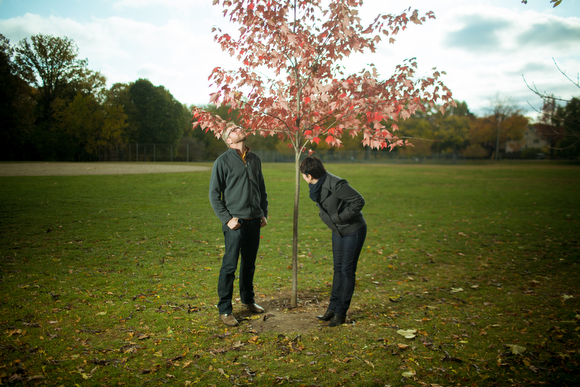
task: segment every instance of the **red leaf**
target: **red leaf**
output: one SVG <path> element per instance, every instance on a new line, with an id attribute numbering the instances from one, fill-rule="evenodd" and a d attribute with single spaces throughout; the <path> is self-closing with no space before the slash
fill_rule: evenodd
<path id="1" fill-rule="evenodd" d="M 254 4 L 250 4 L 248 7 L 249 10 L 253 10 L 255 6 Z"/>
<path id="2" fill-rule="evenodd" d="M 310 130 L 306 130 L 305 132 L 304 130 L 304 135 L 307 136 L 308 136 L 312 135 L 312 131 Z"/>
<path id="3" fill-rule="evenodd" d="M 315 137 L 310 141 L 317 143 L 315 144 L 319 144 L 320 140 L 320 139 L 319 137 Z"/>
<path id="4" fill-rule="evenodd" d="M 311 101 L 310 97 L 306 97 L 304 100 L 305 103 L 309 103 Z"/>

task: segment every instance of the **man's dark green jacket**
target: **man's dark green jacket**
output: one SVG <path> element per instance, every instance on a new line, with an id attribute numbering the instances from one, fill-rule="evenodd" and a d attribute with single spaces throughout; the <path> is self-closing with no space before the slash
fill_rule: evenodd
<path id="1" fill-rule="evenodd" d="M 248 152 L 246 156 L 246 164 L 234 148 L 229 150 L 219 156 L 214 163 L 210 180 L 209 197 L 213 210 L 224 225 L 233 217 L 244 219 L 267 217 L 268 209 L 268 200 L 259 157 L 254 152 Z"/>

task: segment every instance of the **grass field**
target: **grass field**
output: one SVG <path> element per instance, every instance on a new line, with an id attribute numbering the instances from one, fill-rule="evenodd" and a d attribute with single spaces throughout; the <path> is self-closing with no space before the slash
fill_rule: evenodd
<path id="1" fill-rule="evenodd" d="M 217 322 L 216 288 L 223 247 L 220 225 L 207 200 L 210 172 L 100 176 L 0 177 L 0 380 L 2 385 L 93 386 L 175 385 L 418 386 L 576 386 L 580 384 L 580 285 L 580 167 L 540 162 L 470 166 L 327 165 L 330 172 L 347 179 L 368 201 L 363 212 L 370 228 L 357 273 L 357 286 L 346 325 L 330 329 L 314 321 L 315 312 L 324 311 L 332 279 L 330 234 L 320 220 L 303 183 L 300 210 L 299 307 L 291 310 L 283 301 L 291 289 L 291 253 L 294 165 L 268 164 L 263 166 L 270 202 L 270 223 L 263 230 L 256 279 L 257 300 L 280 320 L 300 313 L 315 322 L 292 330 L 260 329 L 264 316 L 247 316 L 239 327 L 229 328 Z M 239 301 L 233 311 L 240 315 Z"/>

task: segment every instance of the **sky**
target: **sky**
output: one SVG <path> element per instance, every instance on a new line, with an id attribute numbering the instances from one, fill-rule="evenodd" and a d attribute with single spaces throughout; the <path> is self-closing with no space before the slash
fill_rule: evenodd
<path id="1" fill-rule="evenodd" d="M 383 40 L 375 54 L 354 55 L 344 63 L 349 73 L 359 72 L 369 63 L 374 63 L 381 75 L 388 78 L 396 66 L 409 58 L 417 58 L 420 75 L 428 75 L 434 67 L 446 73 L 442 79 L 451 90 L 456 101 L 465 101 L 472 112 L 480 116 L 488 114 L 493 101 L 498 98 L 507 99 L 534 119 L 543 102 L 528 87 L 525 82 L 541 91 L 566 99 L 580 95 L 580 88 L 567 80 L 560 70 L 577 82 L 580 71 L 580 0 L 565 0 L 555 9 L 549 0 L 530 0 L 525 5 L 519 0 L 418 0 L 411 2 L 388 0 L 365 0 L 361 10 L 363 21 L 371 21 L 379 14 L 398 14 L 410 7 L 423 14 L 432 10 L 437 18 L 422 25 L 413 25 L 397 35 L 395 45 Z M 237 69 L 239 64 L 222 50 L 213 39 L 212 26 L 230 30 L 237 27 L 223 17 L 220 6 L 212 6 L 213 0 L 0 0 L 0 31 L 14 46 L 23 39 L 39 34 L 67 37 L 73 40 L 79 48 L 79 58 L 88 60 L 88 67 L 105 75 L 109 87 L 118 82 L 129 83 L 141 78 L 149 79 L 154 85 L 162 85 L 180 102 L 189 105 L 206 105 L 212 90 L 208 78 L 214 66 Z"/>

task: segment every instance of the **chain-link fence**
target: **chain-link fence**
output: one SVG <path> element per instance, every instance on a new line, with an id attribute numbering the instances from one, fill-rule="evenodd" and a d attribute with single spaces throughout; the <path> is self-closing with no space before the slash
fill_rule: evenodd
<path id="1" fill-rule="evenodd" d="M 141 144 L 134 143 L 123 146 L 108 148 L 99 148 L 99 161 L 157 162 L 187 162 L 198 161 L 213 162 L 218 155 L 211 157 L 206 156 L 203 149 L 193 143 L 183 143 L 178 145 L 162 144 Z M 352 150 L 332 149 L 317 151 L 314 155 L 326 163 L 382 163 L 405 164 L 450 164 L 465 163 L 464 156 L 453 154 L 444 154 L 425 156 L 402 156 L 395 152 L 390 152 L 386 150 Z M 293 154 L 271 150 L 253 149 L 261 159 L 263 163 L 293 163 L 295 159 Z M 302 158 L 306 157 L 305 153 Z"/>
<path id="2" fill-rule="evenodd" d="M 465 162 L 465 157 L 455 154 L 444 154 L 424 156 L 402 156 L 394 152 L 390 152 L 386 150 L 332 150 L 320 150 L 312 155 L 317 157 L 325 163 L 380 163 L 403 164 L 460 164 Z M 277 151 L 254 150 L 260 157 L 262 162 L 287 162 L 292 163 L 295 159 L 294 154 L 283 154 Z M 303 154 L 301 158 L 305 158 L 308 154 Z"/>
<path id="3" fill-rule="evenodd" d="M 146 144 L 132 143 L 124 146 L 110 147 L 103 147 L 99 148 L 99 161 L 119 161 L 164 162 L 179 162 L 200 161 L 199 154 L 197 148 L 188 144 L 173 145 L 169 144 Z"/>

